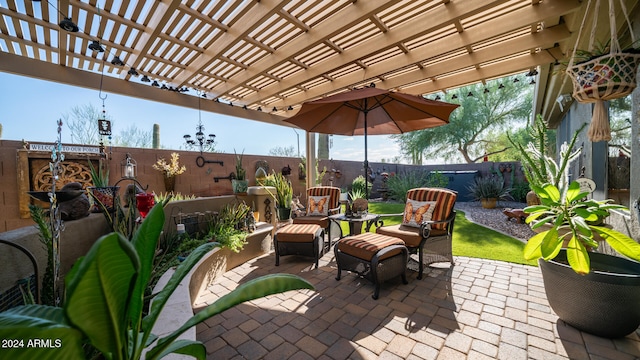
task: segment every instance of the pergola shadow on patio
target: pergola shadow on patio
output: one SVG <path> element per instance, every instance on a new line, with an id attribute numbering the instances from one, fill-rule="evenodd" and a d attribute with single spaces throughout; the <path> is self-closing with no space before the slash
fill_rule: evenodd
<path id="1" fill-rule="evenodd" d="M 405 285 L 398 279 L 387 282 L 382 286 L 379 300 L 372 300 L 373 284 L 345 271 L 340 281 L 335 280 L 337 268 L 332 251 L 321 257 L 319 269 L 312 268 L 312 261 L 304 257 L 288 256 L 281 258 L 280 266 L 276 267 L 273 253 L 255 259 L 224 274 L 196 300 L 195 311 L 235 288 L 239 284 L 259 276 L 279 272 L 298 274 L 315 285 L 316 291 L 292 291 L 245 303 L 211 318 L 197 327 L 197 339 L 205 343 L 208 358 L 285 359 L 363 359 L 368 358 L 429 359 L 632 359 L 640 357 L 640 338 L 637 332 L 624 338 L 611 340 L 583 333 L 559 321 L 548 305 L 538 268 L 490 260 L 456 257 L 456 265 L 449 267 L 425 269 L 425 279 L 417 280 L 415 271 L 408 271 L 409 284 Z"/>

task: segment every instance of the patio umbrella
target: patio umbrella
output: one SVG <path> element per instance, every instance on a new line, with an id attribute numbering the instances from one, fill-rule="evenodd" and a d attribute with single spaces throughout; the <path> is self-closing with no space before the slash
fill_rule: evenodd
<path id="1" fill-rule="evenodd" d="M 444 125 L 448 123 L 451 112 L 460 105 L 425 99 L 422 97 L 370 87 L 366 87 L 304 103 L 297 114 L 285 120 L 307 131 L 312 132 L 350 136 L 355 135 L 364 135 L 364 149 L 365 157 L 364 164 L 365 178 L 368 185 L 367 135 L 397 134 Z"/>

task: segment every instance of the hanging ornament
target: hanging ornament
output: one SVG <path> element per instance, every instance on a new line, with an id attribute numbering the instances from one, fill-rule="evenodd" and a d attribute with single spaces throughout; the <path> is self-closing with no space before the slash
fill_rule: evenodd
<path id="1" fill-rule="evenodd" d="M 579 41 L 587 19 L 590 13 L 591 0 L 586 5 L 584 17 L 578 35 L 575 46 L 566 71 L 573 83 L 573 96 L 579 103 L 595 103 L 592 121 L 588 132 L 589 140 L 594 142 L 611 140 L 611 136 L 608 115 L 604 102 L 610 100 L 626 96 L 634 90 L 636 86 L 635 80 L 638 63 L 640 59 L 640 54 L 622 52 L 617 37 L 617 29 L 615 15 L 614 0 L 609 0 L 610 46 L 607 53 L 580 63 L 574 64 Z M 597 17 L 599 12 L 600 0 L 596 0 L 593 12 L 593 20 L 592 29 L 589 41 L 589 51 L 594 50 L 595 32 L 597 25 Z M 620 5 L 631 34 L 632 40 L 635 44 L 635 38 L 624 2 L 620 0 Z"/>

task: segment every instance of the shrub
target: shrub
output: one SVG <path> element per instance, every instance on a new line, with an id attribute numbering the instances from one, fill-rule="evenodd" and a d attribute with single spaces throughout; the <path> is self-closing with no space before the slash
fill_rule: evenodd
<path id="1" fill-rule="evenodd" d="M 474 200 L 478 201 L 482 199 L 489 199 L 493 198 L 498 199 L 503 199 L 509 196 L 510 188 L 505 187 L 502 177 L 494 176 L 489 176 L 485 177 L 477 177 L 471 185 L 466 188 L 470 191 L 470 195 Z"/>
<path id="2" fill-rule="evenodd" d="M 448 184 L 448 178 L 438 171 L 432 172 L 418 170 L 416 171 L 409 171 L 404 173 L 389 177 L 387 181 L 387 187 L 391 198 L 399 201 L 406 202 L 406 195 L 409 190 L 422 187 L 446 187 Z"/>
<path id="3" fill-rule="evenodd" d="M 365 195 L 370 193 L 372 187 L 372 183 L 368 181 L 368 187 L 367 184 L 366 179 L 361 174 L 352 181 L 352 192 L 355 191 L 359 193 L 364 193 Z"/>
<path id="4" fill-rule="evenodd" d="M 524 181 L 518 181 L 516 180 L 513 185 L 512 189 L 509 194 L 513 197 L 514 201 L 521 202 L 526 202 L 526 198 L 527 194 L 531 189 L 528 182 Z"/>

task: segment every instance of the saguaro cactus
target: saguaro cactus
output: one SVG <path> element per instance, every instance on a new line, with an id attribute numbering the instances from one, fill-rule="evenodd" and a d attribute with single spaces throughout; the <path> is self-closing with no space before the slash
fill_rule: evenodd
<path id="1" fill-rule="evenodd" d="M 152 148 L 157 149 L 161 148 L 160 147 L 160 128 L 159 124 L 154 124 L 153 127 L 153 131 Z"/>

